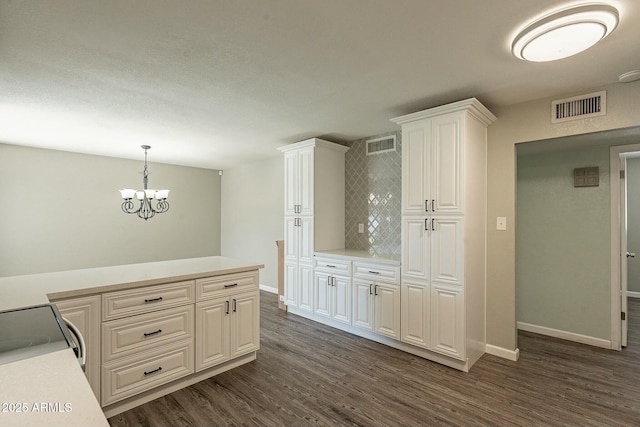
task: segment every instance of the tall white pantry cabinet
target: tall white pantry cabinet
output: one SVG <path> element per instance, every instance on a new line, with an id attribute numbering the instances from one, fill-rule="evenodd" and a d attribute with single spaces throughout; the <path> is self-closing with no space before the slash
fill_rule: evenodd
<path id="1" fill-rule="evenodd" d="M 487 222 L 486 177 L 487 126 L 497 118 L 477 100 L 473 98 L 391 119 L 402 126 L 402 212 L 401 341 L 462 361 L 461 368 L 466 371 L 480 358 L 485 349 L 486 227 Z"/>
<path id="2" fill-rule="evenodd" d="M 347 147 L 317 138 L 310 139 L 278 148 L 284 155 L 284 201 L 285 207 L 284 230 L 284 295 L 287 306 L 310 312 L 314 312 L 314 251 L 344 248 L 345 174 L 344 157 Z"/>

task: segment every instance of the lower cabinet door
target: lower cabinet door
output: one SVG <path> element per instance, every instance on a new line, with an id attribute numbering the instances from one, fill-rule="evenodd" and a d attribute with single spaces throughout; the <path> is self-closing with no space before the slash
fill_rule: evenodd
<path id="1" fill-rule="evenodd" d="M 298 264 L 285 262 L 284 265 L 284 290 L 285 304 L 289 306 L 297 307 L 298 301 L 297 292 L 298 294 L 299 273 Z"/>
<path id="2" fill-rule="evenodd" d="M 332 301 L 331 308 L 332 318 L 337 321 L 348 324 L 351 324 L 351 298 L 352 294 L 351 285 L 351 279 L 346 277 L 338 276 L 333 276 L 331 280 Z"/>
<path id="3" fill-rule="evenodd" d="M 331 317 L 330 311 L 331 295 L 330 276 L 326 274 L 316 273 L 314 277 L 314 313 L 321 316 Z"/>
<path id="4" fill-rule="evenodd" d="M 400 339 L 401 320 L 400 315 L 400 287 L 396 285 L 374 283 L 375 328 L 375 332 L 398 340 Z"/>
<path id="5" fill-rule="evenodd" d="M 230 352 L 231 358 L 255 351 L 259 349 L 259 299 L 257 291 L 252 293 L 235 295 L 230 298 L 231 311 L 230 322 L 230 335 L 231 347 Z"/>
<path id="6" fill-rule="evenodd" d="M 406 343 L 428 349 L 430 345 L 430 288 L 428 284 L 407 283 L 403 281 L 401 288 L 401 340 Z"/>
<path id="7" fill-rule="evenodd" d="M 462 360 L 465 359 L 464 300 L 463 288 L 447 287 L 432 284 L 431 297 L 431 350 Z"/>
<path id="8" fill-rule="evenodd" d="M 196 372 L 224 362 L 230 358 L 229 338 L 230 302 L 228 298 L 220 298 L 196 304 L 196 311 L 195 368 Z"/>
<path id="9" fill-rule="evenodd" d="M 193 340 L 179 342 L 166 346 L 159 347 L 151 351 L 142 352 L 132 357 L 126 358 L 114 363 L 104 364 L 102 368 L 102 406 L 108 405 L 188 375 L 194 372 Z"/>
<path id="10" fill-rule="evenodd" d="M 373 282 L 355 279 L 353 283 L 353 325 L 368 330 L 373 330 Z"/>
<path id="11" fill-rule="evenodd" d="M 299 264 L 299 294 L 298 309 L 313 312 L 314 283 L 314 275 L 313 266 L 309 265 Z"/>

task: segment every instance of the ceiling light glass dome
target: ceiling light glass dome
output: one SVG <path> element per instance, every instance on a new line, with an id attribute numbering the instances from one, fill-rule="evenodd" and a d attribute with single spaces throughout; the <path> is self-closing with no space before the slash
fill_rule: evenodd
<path id="1" fill-rule="evenodd" d="M 600 4 L 588 4 L 565 9 L 555 12 L 529 24 L 514 38 L 512 45 L 512 53 L 520 59 L 536 62 L 552 61 L 572 56 L 589 48 L 611 33 L 617 27 L 619 20 L 618 10 L 610 5 Z"/>

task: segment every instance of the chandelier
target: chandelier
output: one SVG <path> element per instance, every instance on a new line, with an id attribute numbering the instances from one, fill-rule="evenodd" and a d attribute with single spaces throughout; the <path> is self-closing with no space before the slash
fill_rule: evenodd
<path id="1" fill-rule="evenodd" d="M 168 196 L 169 190 L 156 190 L 147 188 L 149 174 L 147 164 L 147 152 L 151 147 L 148 145 L 141 145 L 145 153 L 144 169 L 142 173 L 143 177 L 143 190 L 125 189 L 119 190 L 124 201 L 121 205 L 123 212 L 130 214 L 137 214 L 137 216 L 145 221 L 153 217 L 157 213 L 162 213 L 167 212 L 169 208 L 169 204 L 166 200 Z M 133 201 L 134 196 L 140 203 L 137 209 Z M 155 209 L 152 203 L 155 198 L 156 204 Z"/>

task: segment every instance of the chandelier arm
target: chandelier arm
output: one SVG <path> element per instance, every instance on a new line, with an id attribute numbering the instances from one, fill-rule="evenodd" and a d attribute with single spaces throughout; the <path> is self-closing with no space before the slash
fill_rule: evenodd
<path id="1" fill-rule="evenodd" d="M 137 210 L 133 210 L 134 206 L 134 204 L 131 199 L 125 199 L 122 204 L 121 207 L 123 211 L 124 212 L 130 214 L 137 213 Z"/>

